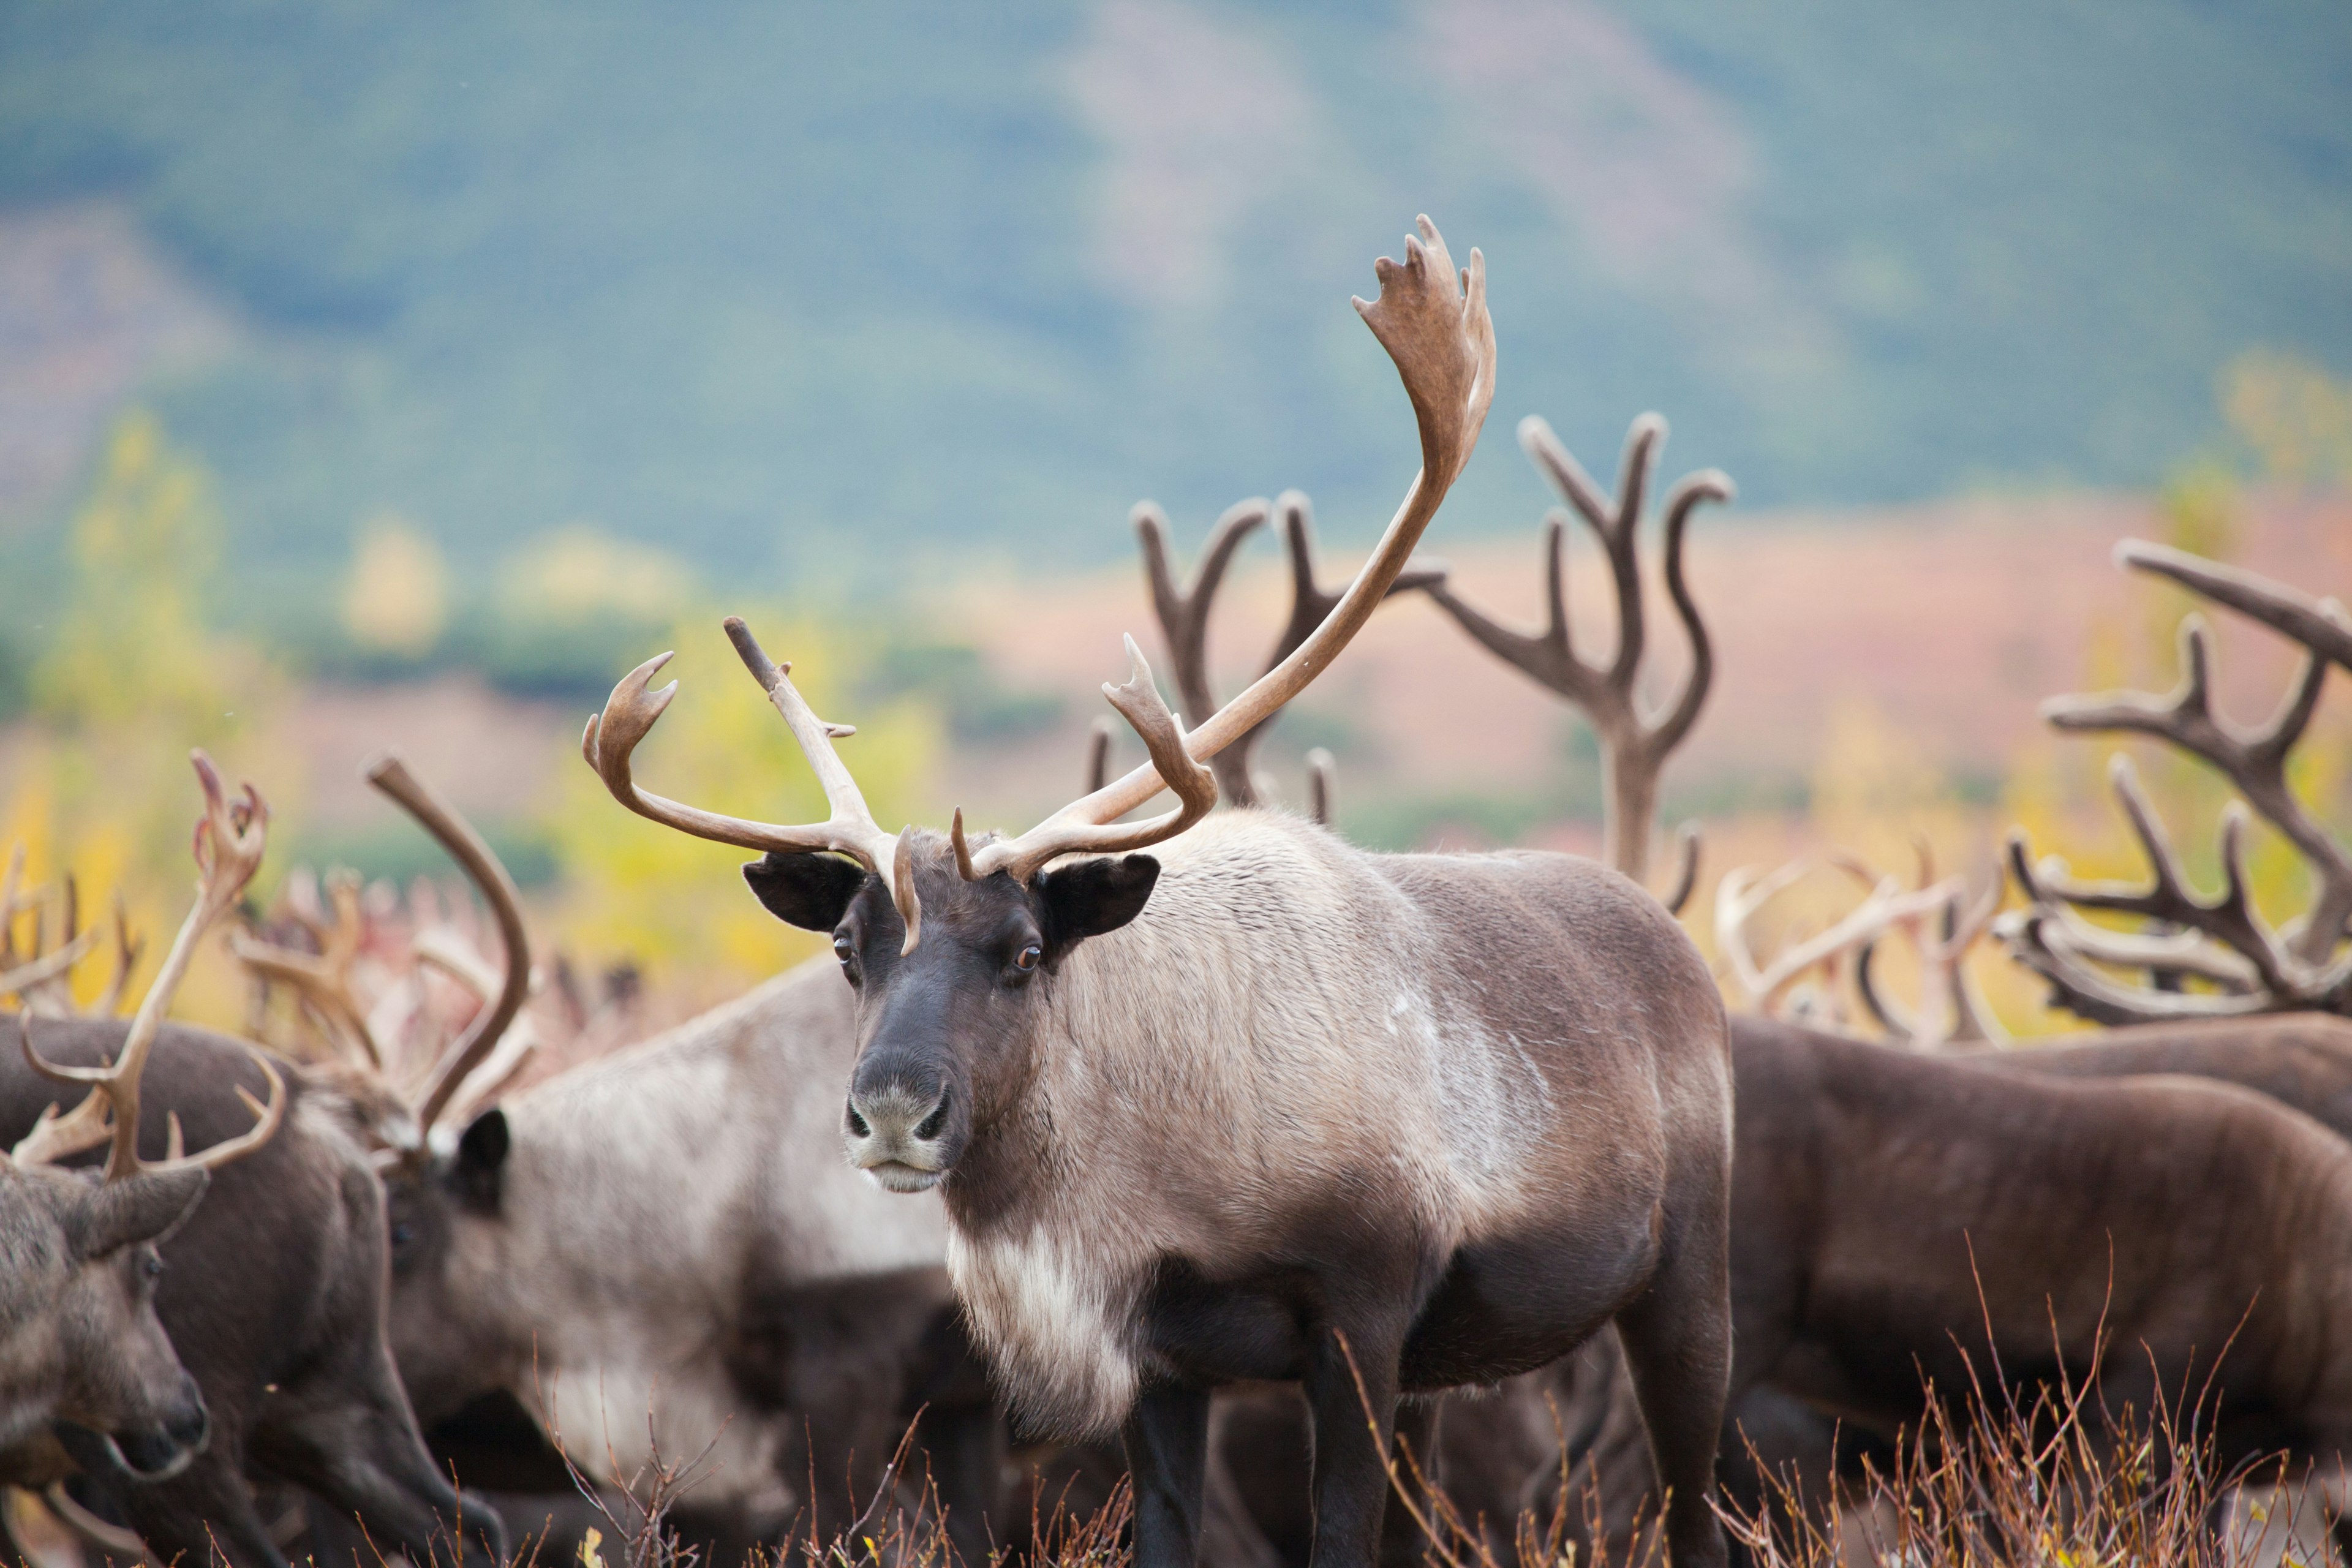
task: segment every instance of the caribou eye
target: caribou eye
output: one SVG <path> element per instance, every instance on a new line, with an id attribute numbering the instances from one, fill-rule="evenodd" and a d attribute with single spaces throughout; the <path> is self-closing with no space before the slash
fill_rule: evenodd
<path id="1" fill-rule="evenodd" d="M 833 940 L 833 949 L 838 961 L 846 965 L 852 959 L 854 952 L 854 946 L 850 939 L 845 934 L 836 933 Z"/>
<path id="2" fill-rule="evenodd" d="M 159 1279 L 165 1271 L 165 1263 L 159 1254 L 150 1251 L 140 1259 L 140 1270 L 148 1280 Z"/>
<path id="3" fill-rule="evenodd" d="M 1043 960 L 1042 947 L 1034 942 L 1025 945 L 1016 953 L 1013 961 L 1014 968 L 1024 973 L 1033 973 Z"/>
<path id="4" fill-rule="evenodd" d="M 389 1237 L 390 1244 L 395 1248 L 407 1246 L 415 1237 L 414 1226 L 404 1222 L 393 1225 L 390 1229 Z"/>

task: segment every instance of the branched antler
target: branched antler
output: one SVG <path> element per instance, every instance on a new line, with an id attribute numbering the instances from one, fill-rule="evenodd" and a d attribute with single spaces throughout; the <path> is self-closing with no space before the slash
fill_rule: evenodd
<path id="1" fill-rule="evenodd" d="M 1931 847 L 1923 837 L 1914 840 L 1918 863 L 1914 889 L 1923 891 L 1940 884 L 1949 896 L 1928 916 L 1895 922 L 1916 952 L 1920 971 L 1919 1002 L 1916 1007 L 1905 1007 L 1882 992 L 1875 969 L 1879 937 L 1875 932 L 1858 942 L 1853 953 L 1854 990 L 1882 1031 L 1896 1041 L 1922 1049 L 1950 1044 L 1991 1044 L 2007 1040 L 2007 1033 L 1984 1002 L 1966 967 L 1968 954 L 1989 930 L 2001 901 L 2003 889 L 1998 870 L 1975 903 L 1969 903 L 1965 884 L 1957 878 L 1937 884 Z M 1866 888 L 1880 885 L 1882 875 L 1854 856 L 1839 856 L 1836 862 Z"/>
<path id="2" fill-rule="evenodd" d="M 267 940 L 245 930 L 230 933 L 230 952 L 255 975 L 268 984 L 287 986 L 315 1016 L 333 1049 L 372 1069 L 382 1070 L 385 1056 L 353 983 L 353 968 L 363 944 L 365 922 L 361 907 L 361 880 L 355 872 L 341 870 L 329 873 L 324 884 L 333 918 L 322 922 L 297 909 L 296 915 L 319 947 L 315 953 Z"/>
<path id="3" fill-rule="evenodd" d="M 959 873 L 972 879 L 1002 872 L 1026 881 L 1059 855 L 1133 849 L 1164 839 L 1197 822 L 1215 799 L 1215 778 L 1203 765 L 1268 718 L 1329 665 L 1385 595 L 1474 448 L 1493 395 L 1495 333 L 1486 307 L 1483 258 L 1474 249 L 1469 267 L 1457 272 L 1437 230 L 1423 216 L 1401 264 L 1381 258 L 1379 300 L 1354 304 L 1397 366 L 1419 427 L 1423 462 L 1406 498 L 1366 565 L 1312 633 L 1274 668 L 1188 734 L 1168 710 L 1130 637 L 1130 679 L 1105 694 L 1144 739 L 1152 761 L 1066 806 L 1019 837 L 969 844 L 957 811 L 950 835 Z M 650 661 L 622 682 L 583 736 L 583 754 L 616 799 L 634 811 L 697 836 L 772 852 L 834 851 L 852 856 L 889 887 L 905 928 L 904 951 L 919 941 L 920 910 L 913 879 L 909 826 L 893 842 L 876 826 L 830 742 L 845 730 L 818 721 L 737 620 L 729 622 L 739 653 L 774 700 L 825 788 L 835 814 L 825 825 L 791 828 L 723 817 L 639 791 L 631 778 L 629 758 L 676 689 L 648 694 L 645 685 L 664 659 Z M 1121 824 L 1118 819 L 1165 788 L 1179 793 L 1180 808 L 1146 824 Z"/>
<path id="4" fill-rule="evenodd" d="M 1167 645 L 1186 721 L 1195 726 L 1206 723 L 1218 708 L 1207 671 L 1206 630 L 1212 605 L 1236 549 L 1268 515 L 1265 501 L 1249 500 L 1229 510 L 1213 531 L 1190 584 L 1179 588 L 1170 569 L 1164 515 L 1151 503 L 1138 505 L 1133 514 L 1155 612 Z M 1342 596 L 1318 583 L 1311 501 L 1301 492 L 1291 489 L 1278 499 L 1292 584 L 1291 609 L 1261 673 L 1277 668 L 1323 622 Z M 1250 763 L 1256 745 L 1279 713 L 1265 717 L 1209 761 L 1222 799 L 1234 806 L 1259 805 L 1266 793 Z M 1386 589 L 1386 597 L 1443 583 L 1444 568 L 1408 563 Z"/>
<path id="5" fill-rule="evenodd" d="M 57 1083 L 88 1086 L 89 1093 L 73 1111 L 61 1116 L 56 1104 L 47 1108 L 10 1155 L 17 1165 L 49 1163 L 102 1143 L 110 1143 L 106 1179 L 123 1180 L 140 1170 L 163 1168 L 141 1160 L 137 1149 L 141 1115 L 141 1080 L 156 1037 L 204 934 L 238 900 L 259 865 L 266 844 L 268 806 L 249 783 L 238 802 L 229 803 L 209 758 L 200 751 L 192 754 L 206 805 L 194 830 L 194 847 L 199 872 L 196 900 L 131 1025 L 116 1062 L 100 1068 L 61 1067 L 42 1058 L 34 1047 L 29 1016 L 19 1014 L 22 1052 L 32 1069 Z M 236 1092 L 257 1118 L 254 1129 L 192 1157 L 184 1153 L 176 1116 L 171 1119 L 167 1154 L 161 1166 L 192 1165 L 211 1169 L 247 1154 L 276 1135 L 288 1102 L 283 1079 L 265 1052 L 248 1047 L 268 1081 L 270 1095 L 266 1106 L 240 1086 Z"/>
<path id="6" fill-rule="evenodd" d="M 1764 962 L 1755 954 L 1750 927 L 1758 914 L 1774 898 L 1800 880 L 1814 868 L 1809 859 L 1798 859 L 1765 874 L 1740 868 L 1726 873 L 1716 892 L 1717 951 L 1729 964 L 1733 978 L 1756 1010 L 1769 1015 L 1781 1011 L 1794 986 L 1811 972 L 1840 963 L 1863 946 L 1895 927 L 1912 927 L 1965 895 L 1964 884 L 1957 878 L 1906 891 L 1893 876 L 1879 878 L 1864 901 L 1828 928 L 1789 946 Z"/>
<path id="7" fill-rule="evenodd" d="M 1677 481 L 1664 500 L 1662 557 L 1665 586 L 1692 648 L 1692 666 L 1680 691 L 1655 710 L 1644 713 L 1636 690 L 1648 639 L 1638 544 L 1639 525 L 1666 425 L 1661 416 L 1648 413 L 1635 420 L 1627 437 L 1616 497 L 1609 500 L 1540 417 L 1522 420 L 1518 438 L 1530 459 L 1592 531 L 1609 563 L 1618 610 L 1617 647 L 1606 664 L 1589 663 L 1574 649 L 1567 605 L 1565 539 L 1569 515 L 1555 509 L 1546 525 L 1546 625 L 1533 632 L 1506 626 L 1469 603 L 1443 580 L 1428 588 L 1431 595 L 1477 643 L 1579 708 L 1592 725 L 1605 757 L 1603 816 L 1604 858 L 1611 866 L 1639 880 L 1646 872 L 1657 806 L 1658 780 L 1667 755 L 1686 737 L 1706 699 L 1714 671 L 1711 642 L 1685 578 L 1683 549 L 1690 516 L 1703 501 L 1729 501 L 1736 492 L 1729 479 L 1716 469 L 1701 470 Z"/>
<path id="8" fill-rule="evenodd" d="M 2203 616 L 2191 614 L 2180 627 L 2182 680 L 2164 698 L 2132 692 L 2055 699 L 2043 708 L 2053 727 L 2078 733 L 2136 733 L 2161 740 L 2206 762 L 2230 780 L 2242 798 L 2224 811 L 2220 844 L 2223 888 L 2210 900 L 2196 895 L 2128 760 L 2118 755 L 2110 766 L 2113 787 L 2150 868 L 2146 887 L 2074 882 L 2055 858 L 2033 864 L 2021 831 L 2012 835 L 2008 851 L 2011 874 L 2031 906 L 1996 927 L 2014 957 L 2051 981 L 2053 1001 L 2093 1021 L 2112 1024 L 2292 1010 L 2352 1011 L 2352 953 L 2341 952 L 2352 932 L 2352 852 L 2294 794 L 2287 778 L 2289 756 L 2308 728 L 2332 662 L 2352 669 L 2352 618 L 2336 600 L 2314 601 L 2279 584 L 2164 547 L 2129 540 L 2116 550 L 2118 563 L 2165 576 L 2271 626 L 2305 647 L 2304 667 L 2271 719 L 2252 731 L 2242 731 L 2214 711 L 2210 652 Z M 2273 931 L 2253 906 L 2242 859 L 2248 805 L 2273 826 L 2309 864 L 2316 889 L 2300 918 Z M 2133 972 L 2198 978 L 2210 988 L 2193 991 L 2143 986 L 2125 978 Z M 2138 917 L 2148 928 L 2123 932 L 2084 921 L 2077 910 Z"/>

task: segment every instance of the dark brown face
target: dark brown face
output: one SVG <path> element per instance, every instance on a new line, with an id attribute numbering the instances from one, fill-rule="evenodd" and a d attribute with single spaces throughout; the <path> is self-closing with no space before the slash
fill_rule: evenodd
<path id="1" fill-rule="evenodd" d="M 187 1216 L 207 1185 L 204 1171 L 186 1169 L 140 1173 L 115 1183 L 94 1184 L 79 1173 L 40 1173 L 36 1177 L 64 1236 L 70 1270 L 59 1297 L 43 1310 L 55 1312 L 65 1377 L 55 1414 L 57 1434 L 84 1467 L 154 1481 L 180 1472 L 206 1444 L 209 1422 L 202 1394 L 179 1360 L 155 1311 L 154 1297 L 164 1267 L 155 1244 Z"/>
<path id="2" fill-rule="evenodd" d="M 501 1224 L 501 1178 L 510 1142 L 504 1112 L 494 1107 L 473 1120 L 452 1153 L 394 1168 L 385 1173 L 385 1206 L 392 1280 L 386 1328 L 396 1364 L 420 1424 L 428 1426 L 498 1384 L 504 1367 L 500 1347 L 484 1337 L 454 1256 L 462 1226 Z"/>
<path id="3" fill-rule="evenodd" d="M 902 953 L 905 928 L 881 879 L 835 856 L 772 854 L 744 868 L 745 878 L 765 907 L 789 924 L 832 933 L 835 953 L 857 994 L 859 1050 L 844 1113 L 844 1139 L 850 1160 L 889 1191 L 918 1192 L 938 1185 L 952 1171 L 974 1132 L 1008 1110 L 1024 1079 L 1032 1011 L 1050 990 L 1060 963 L 1078 942 L 1119 928 L 1141 912 L 1160 872 L 1157 860 L 1141 855 L 1074 861 L 1020 885 L 1003 872 L 971 883 L 961 879 L 942 840 L 934 834 L 917 843 L 916 885 L 922 907 L 920 939 L 912 953 Z"/>

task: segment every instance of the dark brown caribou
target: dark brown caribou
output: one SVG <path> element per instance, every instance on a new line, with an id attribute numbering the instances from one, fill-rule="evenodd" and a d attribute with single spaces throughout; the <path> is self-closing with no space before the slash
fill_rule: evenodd
<path id="1" fill-rule="evenodd" d="M 141 1047 L 145 1100 L 121 1125 L 152 1156 L 181 1141 L 222 1142 L 243 1133 L 252 1089 L 272 1084 L 278 1135 L 215 1175 L 210 1196 L 158 1249 L 167 1268 L 155 1285 L 155 1310 L 210 1410 L 210 1443 L 175 1475 L 158 1483 L 86 1448 L 76 1452 L 87 1474 L 71 1484 L 95 1520 L 129 1527 L 157 1558 L 276 1568 L 287 1560 L 256 1504 L 255 1481 L 298 1486 L 342 1516 L 356 1516 L 383 1550 L 449 1559 L 452 1535 L 463 1529 L 471 1558 L 503 1559 L 504 1533 L 486 1510 L 462 1502 L 425 1448 L 384 1340 L 386 1275 L 383 1190 L 363 1140 L 364 1113 L 343 1093 L 293 1069 L 279 1075 L 247 1042 L 160 1020 L 193 934 L 186 930 L 137 1019 L 73 1018 L 34 1025 L 41 1057 L 72 1069 L 93 1071 Z M 56 1090 L 28 1067 L 0 1062 L 0 1136 L 20 1136 L 37 1126 Z"/>
<path id="2" fill-rule="evenodd" d="M 824 783 L 835 816 L 811 828 L 725 819 L 637 790 L 628 760 L 668 697 L 646 690 L 659 658 L 625 679 L 583 740 L 589 761 L 625 805 L 682 830 L 768 852 L 745 873 L 766 905 L 788 922 L 830 932 L 857 998 L 859 1056 L 843 1122 L 852 1159 L 888 1187 L 945 1195 L 957 1289 L 1016 1407 L 1070 1434 L 1122 1432 L 1137 1489 L 1137 1560 L 1152 1567 L 1194 1561 L 1211 1389 L 1237 1378 L 1301 1380 L 1315 1412 L 1317 1561 L 1368 1564 L 1376 1552 L 1397 1395 L 1497 1378 L 1552 1361 L 1613 1320 L 1624 1340 L 1674 1498 L 1669 1530 L 1678 1563 L 1720 1563 L 1725 1546 L 1707 1502 L 1727 1346 L 1723 1259 L 1728 1113 L 1721 1002 L 1688 940 L 1636 885 L 1564 855 L 1367 856 L 1302 819 L 1244 810 L 1208 817 L 1216 789 L 1204 762 L 1257 725 L 1325 668 L 1383 596 L 1469 454 L 1491 396 L 1494 357 L 1480 258 L 1460 276 L 1426 220 L 1402 265 L 1381 260 L 1380 300 L 1357 306 L 1398 365 L 1422 429 L 1423 470 L 1372 558 L 1319 626 L 1286 660 L 1187 737 L 1162 703 L 1138 653 L 1129 683 L 1106 692 L 1144 738 L 1152 762 L 1013 839 L 879 828 L 832 746 L 845 730 L 818 720 L 738 621 L 728 629 Z M 1118 819 L 1167 786 L 1181 806 L 1146 823 Z"/>
<path id="3" fill-rule="evenodd" d="M 247 1125 L 192 1158 L 175 1146 L 161 1160 L 142 1160 L 131 1132 L 140 1118 L 148 1048 L 199 937 L 239 893 L 260 859 L 267 814 L 257 795 L 230 806 L 207 760 L 194 758 L 207 805 L 195 836 L 200 895 L 117 1060 L 93 1070 L 61 1068 L 36 1054 L 28 1013 L 18 1013 L 25 1062 L 47 1082 L 51 1101 L 0 1160 L 0 1245 L 9 1261 L 0 1286 L 0 1479 L 33 1488 L 58 1484 L 78 1460 L 158 1482 L 181 1473 L 206 1445 L 211 1417 L 200 1390 L 174 1352 L 154 1306 L 163 1263 L 156 1244 L 189 1219 L 216 1170 L 266 1145 L 279 1128 L 286 1106 L 283 1079 L 262 1062 L 269 1103 L 247 1095 Z M 0 990 L 22 995 L 44 990 L 89 947 L 70 933 L 59 950 L 0 973 Z M 62 1168 L 62 1161 L 105 1147 L 105 1174 Z M 64 1115 L 55 1098 L 59 1082 L 81 1090 L 83 1099 Z M 13 863 L 5 904 L 14 917 L 17 865 Z"/>

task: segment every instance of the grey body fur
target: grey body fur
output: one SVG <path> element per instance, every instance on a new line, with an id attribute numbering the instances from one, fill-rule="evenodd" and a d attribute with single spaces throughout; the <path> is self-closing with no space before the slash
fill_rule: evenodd
<path id="1" fill-rule="evenodd" d="M 405 1381 L 428 1424 L 490 1389 L 505 1389 L 544 1420 L 589 1474 L 624 1483 L 653 1453 L 684 1463 L 717 1442 L 692 1501 L 766 1515 L 798 1506 L 814 1453 L 821 1483 L 835 1489 L 853 1457 L 860 1478 L 877 1477 L 917 1404 L 930 1404 L 925 1436 L 960 1421 L 957 1436 L 986 1446 L 996 1426 L 976 1368 L 960 1387 L 945 1264 L 947 1225 L 936 1196 L 910 1201 L 877 1192 L 840 1154 L 837 1090 L 855 1049 L 848 989 L 827 961 L 800 967 L 676 1029 L 508 1099 L 498 1110 L 507 1134 L 492 1194 L 468 1196 L 465 1146 L 432 1184 L 393 1179 L 395 1260 L 391 1336 Z"/>

